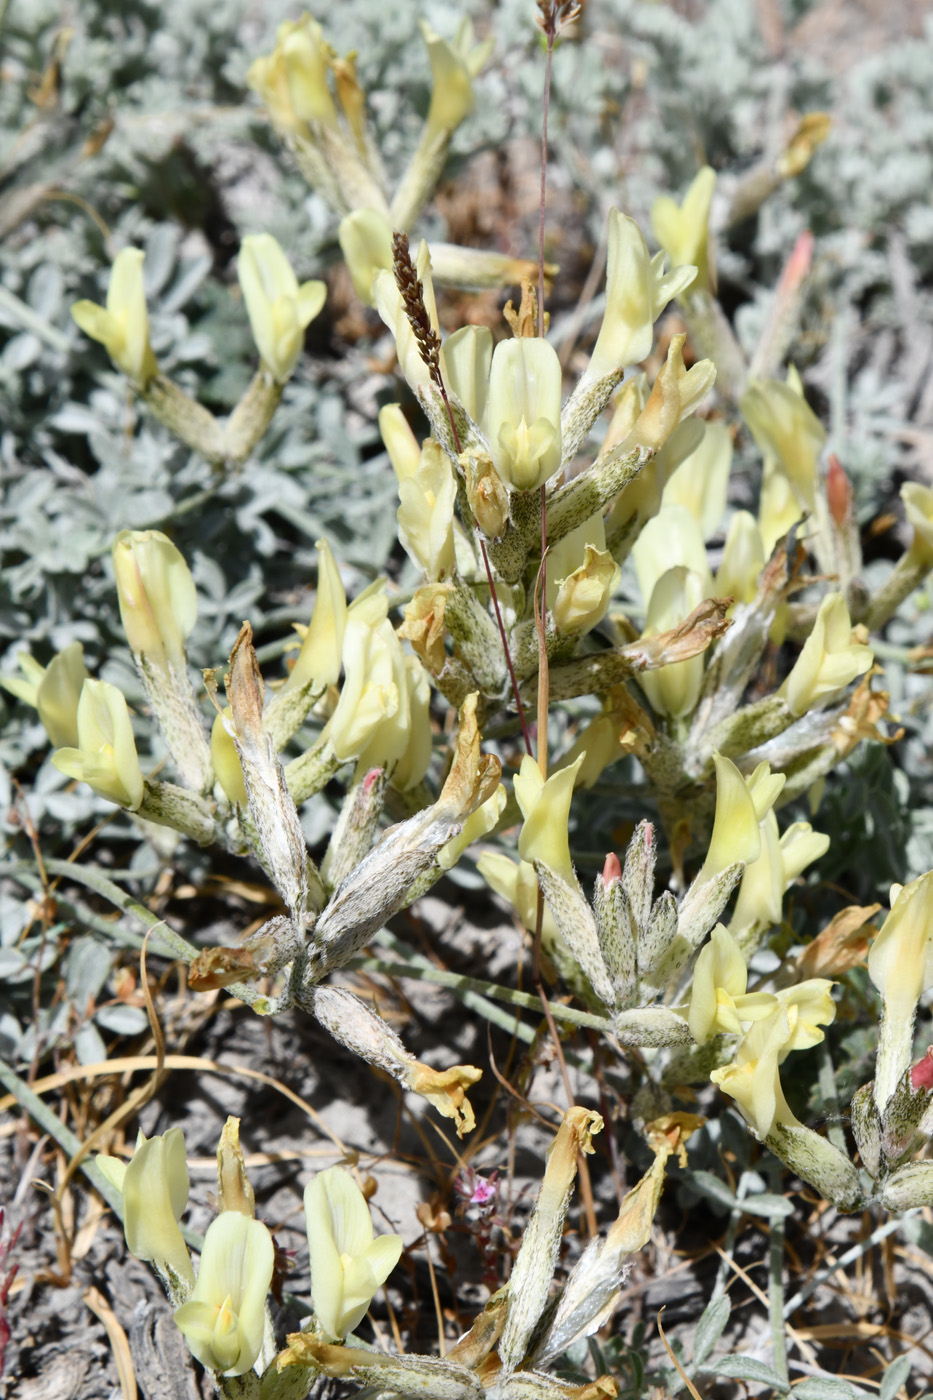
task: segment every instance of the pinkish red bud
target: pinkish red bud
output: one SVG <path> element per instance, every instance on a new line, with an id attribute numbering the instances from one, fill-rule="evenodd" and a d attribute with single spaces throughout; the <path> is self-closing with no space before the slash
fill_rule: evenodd
<path id="1" fill-rule="evenodd" d="M 827 482 L 827 496 L 830 513 L 837 526 L 842 526 L 850 516 L 852 507 L 852 486 L 836 454 L 829 455 Z"/>
<path id="2" fill-rule="evenodd" d="M 613 881 L 621 879 L 622 873 L 621 864 L 618 857 L 615 853 L 609 853 L 606 857 L 602 875 L 603 884 L 607 885 Z"/>
<path id="3" fill-rule="evenodd" d="M 910 1072 L 911 1087 L 915 1090 L 933 1090 L 933 1047 L 930 1047 L 923 1058 L 913 1065 Z"/>

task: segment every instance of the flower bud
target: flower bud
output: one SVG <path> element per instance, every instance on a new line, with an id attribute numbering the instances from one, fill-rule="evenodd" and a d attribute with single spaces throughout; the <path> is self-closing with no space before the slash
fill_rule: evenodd
<path id="1" fill-rule="evenodd" d="M 881 1163 L 881 1119 L 873 1095 L 873 1084 L 864 1085 L 853 1095 L 850 1105 L 850 1120 L 854 1138 L 865 1169 L 873 1178 L 877 1177 Z"/>
<path id="2" fill-rule="evenodd" d="M 696 268 L 696 277 L 692 291 L 709 291 L 715 287 L 709 263 L 708 240 L 709 211 L 717 176 L 710 166 L 704 166 L 695 177 L 680 206 L 670 196 L 660 196 L 651 208 L 651 223 L 656 240 L 670 258 L 673 266 L 692 263 Z"/>
<path id="3" fill-rule="evenodd" d="M 900 1167 L 885 1180 L 880 1190 L 880 1204 L 891 1213 L 898 1214 L 907 1210 L 933 1205 L 933 1162 L 919 1161 L 908 1163 Z"/>
<path id="4" fill-rule="evenodd" d="M 161 531 L 124 531 L 118 534 L 113 546 L 113 563 L 122 622 L 131 650 L 162 670 L 168 663 L 183 668 L 186 642 L 197 620 L 197 596 L 194 582 L 186 561 L 174 544 Z"/>
<path id="5" fill-rule="evenodd" d="M 76 780 L 85 782 L 101 795 L 122 806 L 135 810 L 142 804 L 144 785 L 125 696 L 109 682 L 87 679 L 83 685 L 77 709 L 78 746 L 58 749 L 52 756 L 52 763 L 62 772 Z"/>
<path id="6" fill-rule="evenodd" d="M 519 491 L 532 491 L 542 485 L 559 469 L 561 462 L 561 431 L 560 422 L 562 375 L 559 359 L 552 346 L 541 338 L 521 337 L 500 342 L 493 353 L 488 393 L 487 428 L 494 464 L 501 479 Z"/>
<path id="7" fill-rule="evenodd" d="M 498 539 L 503 535 L 509 520 L 509 499 L 508 490 L 496 471 L 491 458 L 484 454 L 469 458 L 467 473 L 467 492 L 469 503 L 479 528 L 488 539 Z"/>
<path id="8" fill-rule="evenodd" d="M 663 252 L 651 259 L 645 241 L 635 221 L 612 208 L 609 215 L 606 311 L 586 374 L 587 379 L 600 379 L 645 360 L 652 349 L 655 322 L 670 300 L 691 285 L 696 275 L 696 267 L 676 267 L 666 274 L 663 269 L 666 258 Z"/>
<path id="9" fill-rule="evenodd" d="M 856 677 L 869 669 L 874 658 L 871 648 L 851 639 L 853 631 L 845 601 L 840 593 L 826 595 L 821 604 L 814 625 L 793 668 L 778 692 L 785 698 L 793 715 L 799 716 L 815 706 L 826 704 Z"/>
<path id="10" fill-rule="evenodd" d="M 103 344 L 115 365 L 141 390 L 157 372 L 157 365 L 149 343 L 149 324 L 143 282 L 143 251 L 127 247 L 119 253 L 114 261 L 108 289 L 106 309 L 85 299 L 72 306 L 72 317 L 85 334 Z"/>
<path id="11" fill-rule="evenodd" d="M 232 710 L 228 705 L 222 712 L 218 712 L 212 726 L 210 746 L 211 762 L 215 775 L 229 802 L 245 809 L 248 802 L 242 768 L 232 733 Z"/>
<path id="12" fill-rule="evenodd" d="M 264 1224 L 236 1210 L 225 1211 L 214 1218 L 205 1235 L 198 1274 L 190 1299 L 174 1312 L 174 1321 L 185 1336 L 191 1352 L 208 1370 L 230 1376 L 242 1376 L 254 1366 L 262 1348 L 265 1319 L 265 1301 L 273 1276 L 275 1251 L 271 1234 Z"/>
<path id="13" fill-rule="evenodd" d="M 914 528 L 912 551 L 929 564 L 933 566 L 933 489 L 924 486 L 917 482 L 907 482 L 901 488 L 901 498 L 904 505 L 907 522 Z"/>
<path id="14" fill-rule="evenodd" d="M 375 1294 L 398 1263 L 404 1245 L 399 1234 L 387 1234 L 375 1239 L 369 1209 L 361 1191 L 347 1171 L 336 1166 L 315 1174 L 305 1188 L 304 1207 L 310 1254 L 312 1300 L 318 1330 L 329 1340 L 342 1339 L 356 1328 L 367 1312 Z"/>
<path id="15" fill-rule="evenodd" d="M 278 243 L 271 235 L 261 234 L 244 237 L 237 263 L 238 275 L 254 339 L 264 366 L 278 384 L 284 384 L 293 372 L 303 346 L 304 330 L 322 309 L 326 296 L 326 285 L 321 281 L 309 281 L 299 285 L 289 262 Z"/>

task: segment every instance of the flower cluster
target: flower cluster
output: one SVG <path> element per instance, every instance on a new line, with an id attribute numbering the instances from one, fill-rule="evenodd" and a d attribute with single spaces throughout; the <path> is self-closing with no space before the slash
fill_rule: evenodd
<path id="1" fill-rule="evenodd" d="M 175 1308 L 174 1319 L 195 1357 L 218 1378 L 237 1377 L 272 1361 L 266 1341 L 268 1298 L 275 1266 L 275 1248 L 269 1228 L 255 1217 L 255 1204 L 238 1143 L 239 1121 L 231 1118 L 224 1129 L 218 1153 L 220 1211 L 205 1233 L 196 1276 L 178 1223 L 187 1205 L 189 1183 L 183 1136 L 178 1127 L 148 1139 L 140 1133 L 131 1162 L 99 1155 L 95 1164 L 121 1195 L 126 1244 L 132 1255 L 152 1263 L 164 1281 Z M 309 1248 L 315 1335 L 326 1341 L 342 1339 L 356 1328 L 400 1258 L 402 1237 L 391 1233 L 375 1239 L 369 1211 L 360 1188 L 346 1170 L 335 1166 L 313 1176 L 304 1193 Z"/>

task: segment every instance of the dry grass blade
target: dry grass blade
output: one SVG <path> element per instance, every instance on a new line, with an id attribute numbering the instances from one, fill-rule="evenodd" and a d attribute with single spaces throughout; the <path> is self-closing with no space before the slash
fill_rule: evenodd
<path id="1" fill-rule="evenodd" d="M 307 1101 L 272 1076 L 244 1066 L 225 1065 L 210 1059 L 194 1056 L 170 1054 L 165 1056 L 162 1065 L 165 1071 L 186 1070 L 246 1078 L 269 1086 L 300 1108 L 311 1120 L 322 1134 L 330 1139 L 342 1155 L 346 1156 L 347 1148 L 339 1137 L 323 1120 Z M 76 1065 L 38 1080 L 31 1086 L 34 1093 L 43 1095 L 72 1082 L 118 1074 L 154 1070 L 158 1064 L 155 1056 L 126 1056 L 87 1065 Z M 9 1094 L 0 1100 L 0 1112 L 7 1111 L 17 1103 L 15 1095 Z"/>
<path id="2" fill-rule="evenodd" d="M 84 1301 L 89 1309 L 103 1324 L 109 1340 L 117 1369 L 121 1390 L 124 1400 L 137 1400 L 138 1391 L 128 1339 L 126 1334 L 106 1299 L 95 1287 L 90 1286 L 83 1295 Z"/>

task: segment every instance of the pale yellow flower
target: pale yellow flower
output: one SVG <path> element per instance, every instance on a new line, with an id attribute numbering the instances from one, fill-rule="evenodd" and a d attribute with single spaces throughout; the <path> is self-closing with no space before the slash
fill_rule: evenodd
<path id="1" fill-rule="evenodd" d="M 142 389 L 157 372 L 157 365 L 149 343 L 149 323 L 143 283 L 143 251 L 132 248 L 122 249 L 114 261 L 108 289 L 106 309 L 85 299 L 72 306 L 71 316 L 86 335 L 103 344 L 115 365 Z"/>
<path id="2" fill-rule="evenodd" d="M 174 1312 L 174 1319 L 194 1356 L 210 1371 L 230 1376 L 241 1376 L 252 1368 L 262 1349 L 265 1320 L 265 1302 L 273 1276 L 275 1251 L 271 1234 L 264 1224 L 236 1210 L 219 1213 L 206 1231 L 197 1279 L 190 1299 Z"/>
<path id="3" fill-rule="evenodd" d="M 844 597 L 839 593 L 832 593 L 823 598 L 812 630 L 794 666 L 780 689 L 792 713 L 797 716 L 816 706 L 828 703 L 857 676 L 868 670 L 874 660 L 871 648 L 853 640 L 853 631 Z"/>
<path id="4" fill-rule="evenodd" d="M 374 1296 L 397 1264 L 403 1247 L 402 1238 L 396 1234 L 388 1234 L 375 1238 L 369 1210 L 361 1191 L 347 1171 L 340 1167 L 333 1167 L 315 1175 L 304 1189 L 304 1207 L 310 1254 L 312 1300 L 318 1329 L 328 1341 L 342 1339 L 355 1329 L 368 1311 Z"/>
<path id="5" fill-rule="evenodd" d="M 373 209 L 361 209 L 353 211 L 341 221 L 338 232 L 341 249 L 357 295 L 367 305 L 374 306 L 373 281 L 378 271 L 391 269 L 393 265 L 392 228 L 385 214 Z"/>
<path id="6" fill-rule="evenodd" d="M 912 1018 L 914 1009 L 922 994 L 933 986 L 933 872 L 929 872 L 907 885 L 892 887 L 890 912 L 871 947 L 868 958 L 868 970 L 871 980 L 884 998 L 887 1014 L 898 1020 Z"/>
<path id="7" fill-rule="evenodd" d="M 650 595 L 642 636 L 648 638 L 678 626 L 708 595 L 707 581 L 699 574 L 683 565 L 667 569 L 657 580 Z M 702 654 L 639 673 L 638 681 L 656 713 L 676 717 L 687 715 L 695 708 L 703 685 L 705 658 Z"/>
<path id="8" fill-rule="evenodd" d="M 128 1165 L 116 1157 L 100 1155 L 94 1159 L 109 1181 L 122 1192 L 124 1205 L 124 1231 L 128 1249 L 136 1258 L 156 1264 L 163 1272 L 173 1274 L 182 1284 L 193 1285 L 194 1275 L 189 1254 L 178 1224 L 188 1200 L 189 1182 L 183 1133 L 180 1128 L 171 1128 L 164 1134 L 147 1139 L 139 1132 L 134 1154 Z"/>
<path id="9" fill-rule="evenodd" d="M 775 925 L 781 921 L 783 893 L 808 864 L 824 855 L 830 844 L 829 836 L 814 831 L 808 822 L 793 823 L 780 838 L 774 811 L 768 811 L 760 827 L 762 847 L 759 858 L 748 864 L 743 875 L 730 927 L 737 932 L 760 924 Z"/>
<path id="10" fill-rule="evenodd" d="M 521 860 L 532 863 L 538 859 L 571 884 L 576 883 L 570 856 L 568 826 L 570 807 L 577 772 L 583 761 L 582 753 L 576 763 L 552 773 L 545 781 L 535 760 L 528 754 L 523 758 L 520 770 L 513 781 L 515 795 L 525 820 L 520 834 L 518 849 Z"/>
<path id="11" fill-rule="evenodd" d="M 380 434 L 399 483 L 413 476 L 416 472 L 420 463 L 421 449 L 418 440 L 413 432 L 403 411 L 399 404 L 386 404 L 379 410 L 378 419 Z"/>
<path id="12" fill-rule="evenodd" d="M 922 556 L 927 560 L 933 561 L 933 489 L 916 482 L 908 482 L 901 486 L 901 497 L 904 504 L 906 519 L 913 528 L 914 532 L 912 547 L 913 552 Z"/>
<path id="13" fill-rule="evenodd" d="M 28 653 L 21 653 L 18 658 L 23 677 L 0 677 L 0 685 L 19 699 L 35 707 L 53 745 L 57 747 L 77 746 L 77 709 L 81 691 L 88 673 L 84 664 L 82 643 L 74 642 L 55 655 L 46 668 Z"/>
<path id="14" fill-rule="evenodd" d="M 709 942 L 702 949 L 695 965 L 688 1017 L 691 1033 L 698 1044 L 704 1044 L 711 1036 L 721 1033 L 741 1034 L 747 1025 L 768 1016 L 778 1003 L 770 993 L 747 993 L 747 966 L 737 941 L 720 923 L 712 929 Z"/>
<path id="15" fill-rule="evenodd" d="M 552 346 L 542 338 L 520 337 L 498 343 L 492 356 L 487 405 L 487 428 L 494 464 L 501 479 L 521 492 L 538 489 L 557 471 L 561 463 L 561 400 L 562 372 L 558 357 Z"/>
<path id="16" fill-rule="evenodd" d="M 748 511 L 737 511 L 730 520 L 719 570 L 715 577 L 714 588 L 717 597 L 732 596 L 737 604 L 750 602 L 757 594 L 759 578 L 765 562 L 765 554 L 761 531 L 754 517 Z"/>
<path id="17" fill-rule="evenodd" d="M 688 287 L 696 276 L 696 267 L 677 266 L 665 274 L 666 253 L 662 252 L 651 259 L 644 239 L 635 221 L 612 208 L 609 217 L 606 311 L 586 374 L 588 379 L 599 379 L 645 360 L 652 349 L 655 322 L 670 300 Z"/>
<path id="18" fill-rule="evenodd" d="M 420 21 L 419 26 L 429 54 L 433 80 L 432 95 L 426 125 L 429 136 L 454 131 L 473 109 L 475 99 L 472 88 L 472 79 L 476 77 L 492 52 L 495 40 L 489 39 L 475 46 L 472 21 L 464 17 L 460 22 L 453 40 L 447 41 L 437 34 L 425 20 Z"/>
<path id="19" fill-rule="evenodd" d="M 424 570 L 429 580 L 438 581 L 451 574 L 455 563 L 453 524 L 456 499 L 456 484 L 449 460 L 436 440 L 429 438 L 423 442 L 418 466 L 414 474 L 399 483 L 399 508 L 397 512 L 400 542 L 414 562 Z"/>
<path id="20" fill-rule="evenodd" d="M 315 541 L 318 552 L 318 583 L 310 623 L 304 636 L 299 654 L 283 690 L 295 690 L 310 684 L 322 688 L 337 683 L 341 667 L 343 643 L 348 611 L 345 591 L 334 556 L 326 540 Z"/>
<path id="21" fill-rule="evenodd" d="M 330 49 L 324 40 L 321 25 L 306 14 L 302 19 L 283 23 L 278 28 L 275 48 L 272 54 L 258 57 L 248 69 L 246 82 L 263 100 L 276 127 L 285 132 L 295 133 L 307 122 L 320 122 L 330 126 L 336 124 L 336 109 L 327 83 Z"/>
<path id="22" fill-rule="evenodd" d="M 504 785 L 500 783 L 491 796 L 464 821 L 459 835 L 455 837 L 438 853 L 437 862 L 444 869 L 451 869 L 469 845 L 487 835 L 497 824 L 507 803 L 507 795 Z"/>
<path id="23" fill-rule="evenodd" d="M 668 570 L 679 566 L 689 570 L 700 578 L 704 596 L 709 596 L 711 581 L 706 550 L 700 525 L 696 517 L 681 504 L 664 504 L 656 515 L 646 523 L 632 549 L 632 556 L 642 598 L 648 605 L 658 581 Z"/>
<path id="24" fill-rule="evenodd" d="M 726 1093 L 735 1099 L 747 1121 L 761 1140 L 766 1138 L 776 1123 L 799 1126 L 784 1097 L 778 1068 L 790 1050 L 807 1048 L 823 1039 L 821 1027 L 832 1021 L 836 1011 L 828 991 L 832 984 L 822 979 L 813 979 L 778 995 L 776 1008 L 763 1019 L 756 1022 L 740 1044 L 733 1064 L 714 1071 L 709 1077 Z"/>
<path id="25" fill-rule="evenodd" d="M 754 438 L 766 461 L 776 461 L 790 482 L 801 510 L 814 511 L 819 476 L 818 461 L 827 436 L 825 430 L 803 396 L 803 386 L 794 367 L 789 370 L 786 384 L 775 380 L 751 382 L 741 398 L 740 407 Z"/>
<path id="26" fill-rule="evenodd" d="M 344 679 L 337 705 L 326 731 L 335 753 L 340 760 L 357 759 L 372 765 L 394 764 L 406 750 L 409 737 L 409 695 L 404 653 L 388 618 L 388 605 L 384 581 L 380 580 L 358 597 L 348 609 L 342 647 Z"/>
<path id="27" fill-rule="evenodd" d="M 760 825 L 785 785 L 785 774 L 771 774 L 768 762 L 761 762 L 747 779 L 731 760 L 716 752 L 714 756 L 717 784 L 716 806 L 712 834 L 703 870 L 708 880 L 736 862 L 749 863 L 758 859 L 761 852 Z"/>
<path id="28" fill-rule="evenodd" d="M 492 334 L 487 327 L 465 326 L 454 332 L 444 343 L 444 352 L 448 389 L 461 404 L 475 424 L 481 425 L 486 417 L 493 352 Z"/>
<path id="29" fill-rule="evenodd" d="M 415 394 L 428 392 L 431 385 L 430 373 L 423 360 L 392 270 L 376 271 L 372 284 L 373 301 L 381 319 L 394 336 L 397 356 L 402 373 Z M 414 255 L 413 261 L 417 275 L 422 285 L 425 306 L 432 329 L 439 334 L 436 304 L 431 271 L 431 261 L 427 243 L 422 238 Z M 441 368 L 446 382 L 446 362 L 441 351 Z"/>
<path id="30" fill-rule="evenodd" d="M 660 196 L 651 208 L 651 224 L 657 242 L 670 258 L 673 265 L 692 264 L 696 266 L 696 280 L 692 287 L 698 291 L 710 291 L 711 283 L 708 245 L 709 237 L 709 212 L 717 176 L 710 166 L 704 166 L 695 177 L 680 206 L 670 196 Z"/>
<path id="31" fill-rule="evenodd" d="M 609 552 L 586 543 L 583 563 L 560 582 L 552 609 L 555 626 L 561 635 L 581 635 L 589 631 L 603 619 L 621 579 L 621 569 Z"/>
<path id="32" fill-rule="evenodd" d="M 223 711 L 216 714 L 212 727 L 210 746 L 211 761 L 215 776 L 230 803 L 246 808 L 248 803 L 242 767 L 233 737 L 232 709 L 228 705 Z"/>
<path id="33" fill-rule="evenodd" d="M 109 682 L 85 679 L 77 709 L 78 746 L 60 748 L 52 756 L 52 763 L 70 778 L 85 782 L 101 795 L 133 811 L 140 806 L 144 793 L 144 785 L 125 696 Z"/>
<path id="34" fill-rule="evenodd" d="M 697 447 L 677 466 L 663 490 L 662 508 L 668 505 L 679 505 L 687 509 L 698 522 L 704 541 L 718 533 L 725 508 L 728 482 L 733 454 L 732 438 L 724 423 L 716 421 L 705 423 L 703 434 Z"/>
<path id="35" fill-rule="evenodd" d="M 326 284 L 321 281 L 309 281 L 299 285 L 289 262 L 275 238 L 267 234 L 244 237 L 237 263 L 238 275 L 254 339 L 263 364 L 277 383 L 284 384 L 292 374 L 302 349 L 305 329 L 321 310 L 326 298 Z"/>

